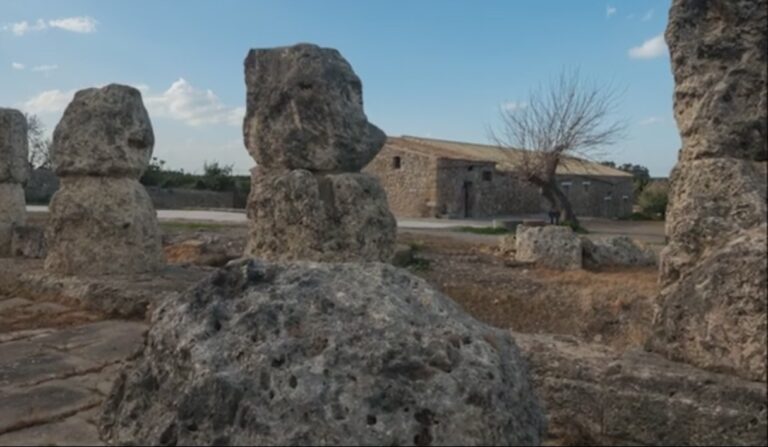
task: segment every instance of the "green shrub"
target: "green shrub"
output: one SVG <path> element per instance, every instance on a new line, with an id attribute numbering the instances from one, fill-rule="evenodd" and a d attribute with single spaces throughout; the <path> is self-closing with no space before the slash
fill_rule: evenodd
<path id="1" fill-rule="evenodd" d="M 662 218 L 665 216 L 668 201 L 669 185 L 665 182 L 655 182 L 648 185 L 642 192 L 638 198 L 638 203 L 644 215 L 651 216 L 658 216 Z"/>
<path id="2" fill-rule="evenodd" d="M 479 227 L 463 226 L 457 228 L 456 231 L 476 234 L 489 235 L 497 235 L 506 234 L 511 231 L 504 227 Z"/>

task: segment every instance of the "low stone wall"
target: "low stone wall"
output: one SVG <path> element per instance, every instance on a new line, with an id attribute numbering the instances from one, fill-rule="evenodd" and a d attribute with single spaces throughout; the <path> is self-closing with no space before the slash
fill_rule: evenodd
<path id="1" fill-rule="evenodd" d="M 156 209 L 208 208 L 235 208 L 235 198 L 233 192 L 225 192 L 202 190 L 179 188 L 170 188 L 146 187 L 148 193 Z"/>
<path id="2" fill-rule="evenodd" d="M 244 194 L 237 195 L 233 192 L 224 192 L 183 188 L 173 188 L 145 187 L 156 209 L 207 208 L 244 208 L 245 203 Z M 32 204 L 48 203 L 53 195 L 58 190 L 60 182 L 58 178 L 50 169 L 35 169 L 30 171 L 30 178 L 25 187 L 26 202 Z"/>

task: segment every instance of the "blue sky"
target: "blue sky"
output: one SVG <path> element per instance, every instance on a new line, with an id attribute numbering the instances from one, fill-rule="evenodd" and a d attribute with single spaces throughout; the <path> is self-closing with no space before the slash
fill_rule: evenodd
<path id="1" fill-rule="evenodd" d="M 198 172 L 206 160 L 233 164 L 237 173 L 245 173 L 254 165 L 242 144 L 241 127 L 245 98 L 242 63 L 248 49 L 308 42 L 339 49 L 362 79 L 367 118 L 390 135 L 410 135 L 488 143 L 487 128 L 498 123 L 499 108 L 524 102 L 528 92 L 566 68 L 578 67 L 582 75 L 598 82 L 612 82 L 625 89 L 617 116 L 629 122 L 628 138 L 607 149 L 603 159 L 644 164 L 654 176 L 666 176 L 675 162 L 680 143 L 672 112 L 673 81 L 663 37 L 670 0 L 575 1 L 571 0 L 420 0 L 379 0 L 184 1 L 0 0 L 0 105 L 38 114 L 51 132 L 75 90 L 116 82 L 140 87 L 153 122 L 156 136 L 155 155 L 175 167 Z"/>

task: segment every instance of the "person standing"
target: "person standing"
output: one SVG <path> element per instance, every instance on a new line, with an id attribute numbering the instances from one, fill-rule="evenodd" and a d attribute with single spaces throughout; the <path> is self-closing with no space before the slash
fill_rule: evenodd
<path id="1" fill-rule="evenodd" d="M 548 214 L 550 220 L 550 224 L 557 225 L 559 225 L 560 215 L 561 213 L 557 206 L 552 206 Z"/>

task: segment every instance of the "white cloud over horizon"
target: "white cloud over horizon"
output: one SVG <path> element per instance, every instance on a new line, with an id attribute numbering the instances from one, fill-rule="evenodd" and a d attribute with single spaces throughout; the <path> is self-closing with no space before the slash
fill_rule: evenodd
<path id="1" fill-rule="evenodd" d="M 245 113 L 245 107 L 233 107 L 225 106 L 212 90 L 203 90 L 196 88 L 184 79 L 179 77 L 166 91 L 159 95 L 147 95 L 144 100 L 150 112 L 157 115 L 181 121 L 188 125 L 193 127 L 210 124 L 221 124 L 233 126 L 240 126 Z"/>
<path id="2" fill-rule="evenodd" d="M 17 36 L 22 36 L 30 32 L 41 31 L 50 28 L 54 28 L 76 33 L 95 33 L 98 22 L 90 16 L 80 16 L 78 17 L 71 17 L 47 20 L 39 19 L 32 23 L 25 20 L 9 24 L 3 26 L 2 30 L 11 32 Z"/>
<path id="3" fill-rule="evenodd" d="M 667 53 L 667 46 L 665 42 L 663 33 L 661 33 L 645 41 L 640 46 L 629 48 L 628 53 L 629 57 L 633 59 L 652 59 L 663 55 Z"/>
<path id="4" fill-rule="evenodd" d="M 13 62 L 12 61 L 11 66 L 14 70 L 23 70 L 25 69 L 25 65 L 22 63 L 17 62 Z"/>
<path id="5" fill-rule="evenodd" d="M 139 83 L 133 86 L 142 92 L 144 104 L 150 114 L 150 118 L 160 117 L 175 120 L 192 127 L 211 125 L 241 126 L 245 111 L 245 107 L 233 107 L 224 105 L 215 93 L 211 89 L 205 90 L 196 88 L 183 78 L 179 78 L 164 92 L 157 94 L 152 94 L 148 85 Z M 25 101 L 19 105 L 22 110 L 31 114 L 58 114 L 62 113 L 78 89 L 67 90 L 53 89 L 43 91 Z M 55 65 L 42 65 L 31 69 L 35 71 L 47 71 L 59 68 Z"/>
<path id="6" fill-rule="evenodd" d="M 617 12 L 617 8 L 613 6 L 609 5 L 607 5 L 606 8 L 606 17 L 609 18 L 616 14 Z"/>
<path id="7" fill-rule="evenodd" d="M 73 98 L 76 90 L 63 91 L 58 89 L 54 89 L 44 91 L 38 94 L 24 102 L 19 106 L 23 111 L 30 114 L 52 114 L 61 113 Z"/>

